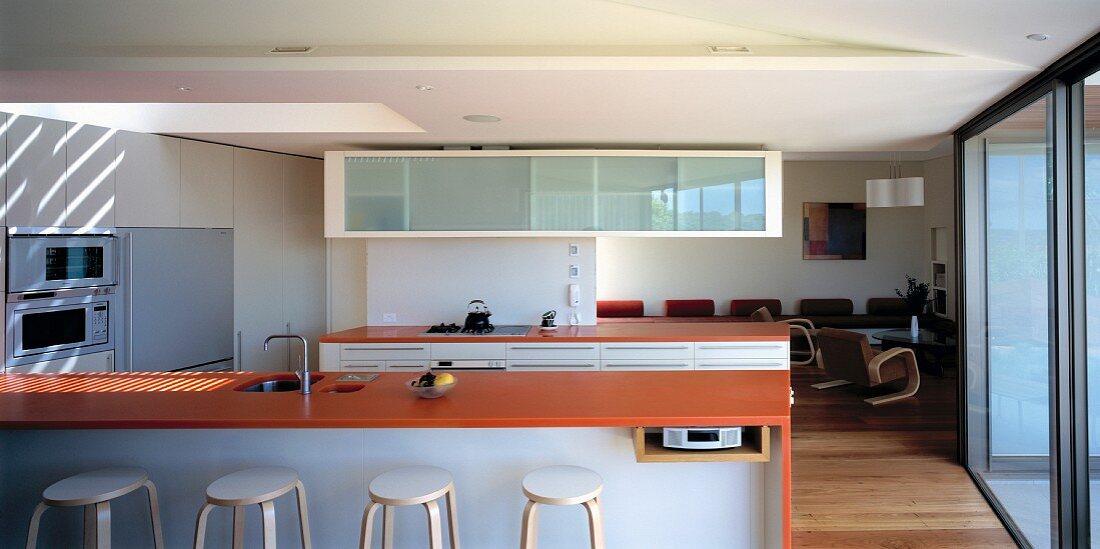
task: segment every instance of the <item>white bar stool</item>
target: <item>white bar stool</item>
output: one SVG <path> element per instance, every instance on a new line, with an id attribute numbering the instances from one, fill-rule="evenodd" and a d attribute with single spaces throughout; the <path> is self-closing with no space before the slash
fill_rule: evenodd
<path id="1" fill-rule="evenodd" d="M 537 545 L 537 512 L 539 504 L 554 505 L 570 505 L 581 504 L 586 508 L 589 518 L 590 541 L 592 549 L 605 549 L 602 519 L 599 497 L 603 488 L 602 478 L 594 471 L 582 467 L 558 465 L 538 469 L 527 474 L 522 481 L 523 491 L 529 500 L 524 511 L 522 523 L 521 549 L 535 549 Z"/>
<path id="2" fill-rule="evenodd" d="M 231 473 L 211 482 L 206 491 L 206 500 L 198 515 L 194 545 L 195 549 L 202 549 L 204 545 L 208 515 L 215 506 L 233 507 L 233 549 L 244 548 L 245 506 L 259 503 L 263 514 L 263 548 L 268 549 L 276 548 L 276 531 L 274 505 L 273 500 L 293 489 L 296 491 L 302 545 L 304 549 L 311 549 L 307 504 L 305 491 L 296 471 L 286 467 L 257 467 Z"/>
<path id="3" fill-rule="evenodd" d="M 43 501 L 36 506 L 30 522 L 26 548 L 32 549 L 36 547 L 40 519 L 48 507 L 84 507 L 84 548 L 110 549 L 110 505 L 109 501 L 137 490 L 143 486 L 147 489 L 153 535 L 154 548 L 160 549 L 164 547 L 156 488 L 145 470 L 137 467 L 116 467 L 86 472 L 63 479 L 47 487 L 42 494 Z"/>
<path id="4" fill-rule="evenodd" d="M 427 511 L 429 522 L 429 541 L 431 549 L 442 549 L 442 532 L 439 506 L 437 501 L 445 496 L 448 509 L 448 522 L 451 549 L 459 549 L 459 541 L 456 499 L 452 475 L 444 469 L 431 466 L 411 466 L 388 471 L 373 479 L 369 485 L 370 502 L 365 509 L 362 521 L 361 549 L 369 549 L 371 544 L 373 520 L 379 507 L 383 507 L 383 522 L 382 545 L 384 549 L 392 549 L 394 536 L 393 516 L 395 508 L 400 506 L 423 505 Z"/>

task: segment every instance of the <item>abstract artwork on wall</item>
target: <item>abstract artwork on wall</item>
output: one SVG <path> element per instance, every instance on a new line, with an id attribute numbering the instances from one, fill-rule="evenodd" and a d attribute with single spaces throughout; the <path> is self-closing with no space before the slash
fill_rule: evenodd
<path id="1" fill-rule="evenodd" d="M 815 259 L 866 260 L 866 203 L 832 203 L 804 202 L 803 207 L 803 260 Z"/>

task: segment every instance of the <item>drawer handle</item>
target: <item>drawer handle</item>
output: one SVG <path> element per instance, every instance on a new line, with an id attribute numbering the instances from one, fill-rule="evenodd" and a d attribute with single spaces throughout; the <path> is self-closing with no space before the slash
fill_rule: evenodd
<path id="1" fill-rule="evenodd" d="M 380 365 L 342 365 L 342 368 L 363 369 L 380 369 L 383 367 Z"/>
<path id="2" fill-rule="evenodd" d="M 387 367 L 394 368 L 422 368 L 426 369 L 428 367 L 424 365 L 390 365 Z"/>
<path id="3" fill-rule="evenodd" d="M 420 346 L 422 347 L 386 347 L 382 348 L 366 347 L 346 347 L 342 350 L 349 351 L 421 351 L 427 348 Z"/>
<path id="4" fill-rule="evenodd" d="M 735 367 L 739 368 L 750 367 L 770 367 L 783 366 L 783 363 L 746 363 L 724 364 L 698 364 L 698 367 L 705 368 L 716 367 Z"/>
<path id="5" fill-rule="evenodd" d="M 540 346 L 514 346 L 508 348 L 511 350 L 594 350 L 596 346 L 558 346 L 548 346 L 544 347 Z"/>
<path id="6" fill-rule="evenodd" d="M 680 367 L 686 368 L 691 366 L 685 363 L 665 364 L 637 364 L 621 363 L 619 364 L 605 364 L 605 368 L 621 368 L 625 367 L 638 368 L 657 368 Z"/>
<path id="7" fill-rule="evenodd" d="M 706 346 L 700 346 L 699 349 L 716 350 L 743 349 L 768 349 L 772 350 L 776 349 L 780 349 L 783 347 L 776 345 L 708 345 Z"/>
<path id="8" fill-rule="evenodd" d="M 528 363 L 526 364 L 513 364 L 511 368 L 593 368 L 597 366 L 594 364 L 542 364 Z"/>
<path id="9" fill-rule="evenodd" d="M 681 350 L 688 349 L 691 347 L 685 346 L 609 346 L 604 349 L 615 350 Z"/>

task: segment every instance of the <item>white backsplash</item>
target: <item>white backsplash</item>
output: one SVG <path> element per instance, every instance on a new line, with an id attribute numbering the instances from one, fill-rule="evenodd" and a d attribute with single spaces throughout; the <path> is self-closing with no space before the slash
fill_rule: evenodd
<path id="1" fill-rule="evenodd" d="M 367 320 L 370 325 L 423 325 L 450 322 L 461 324 L 465 317 L 467 303 L 473 299 L 484 299 L 493 314 L 491 321 L 495 324 L 537 324 L 543 311 L 557 310 L 559 324 L 567 324 L 569 319 L 568 284 L 579 284 L 582 304 L 576 309 L 581 324 L 595 324 L 595 238 L 373 238 L 367 240 Z M 396 323 L 383 323 L 383 314 L 396 313 Z M 572 264 L 579 266 L 579 278 L 569 278 L 569 271 Z M 569 256 L 569 243 L 579 244 L 578 256 Z"/>

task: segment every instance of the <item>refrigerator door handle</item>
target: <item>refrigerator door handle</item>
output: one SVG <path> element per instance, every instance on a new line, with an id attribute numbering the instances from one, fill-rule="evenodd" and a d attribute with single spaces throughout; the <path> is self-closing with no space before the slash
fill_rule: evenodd
<path id="1" fill-rule="evenodd" d="M 236 333 L 236 344 L 237 350 L 235 354 L 234 367 L 234 371 L 238 372 L 243 371 L 243 356 L 242 331 L 238 330 Z"/>
<path id="2" fill-rule="evenodd" d="M 134 311 L 133 304 L 133 233 L 127 233 L 126 237 L 127 245 L 126 262 L 127 266 L 125 298 L 127 306 L 127 310 L 124 321 L 126 324 L 126 331 L 127 335 L 125 344 L 127 369 L 130 373 L 134 371 L 133 355 L 133 315 Z"/>

